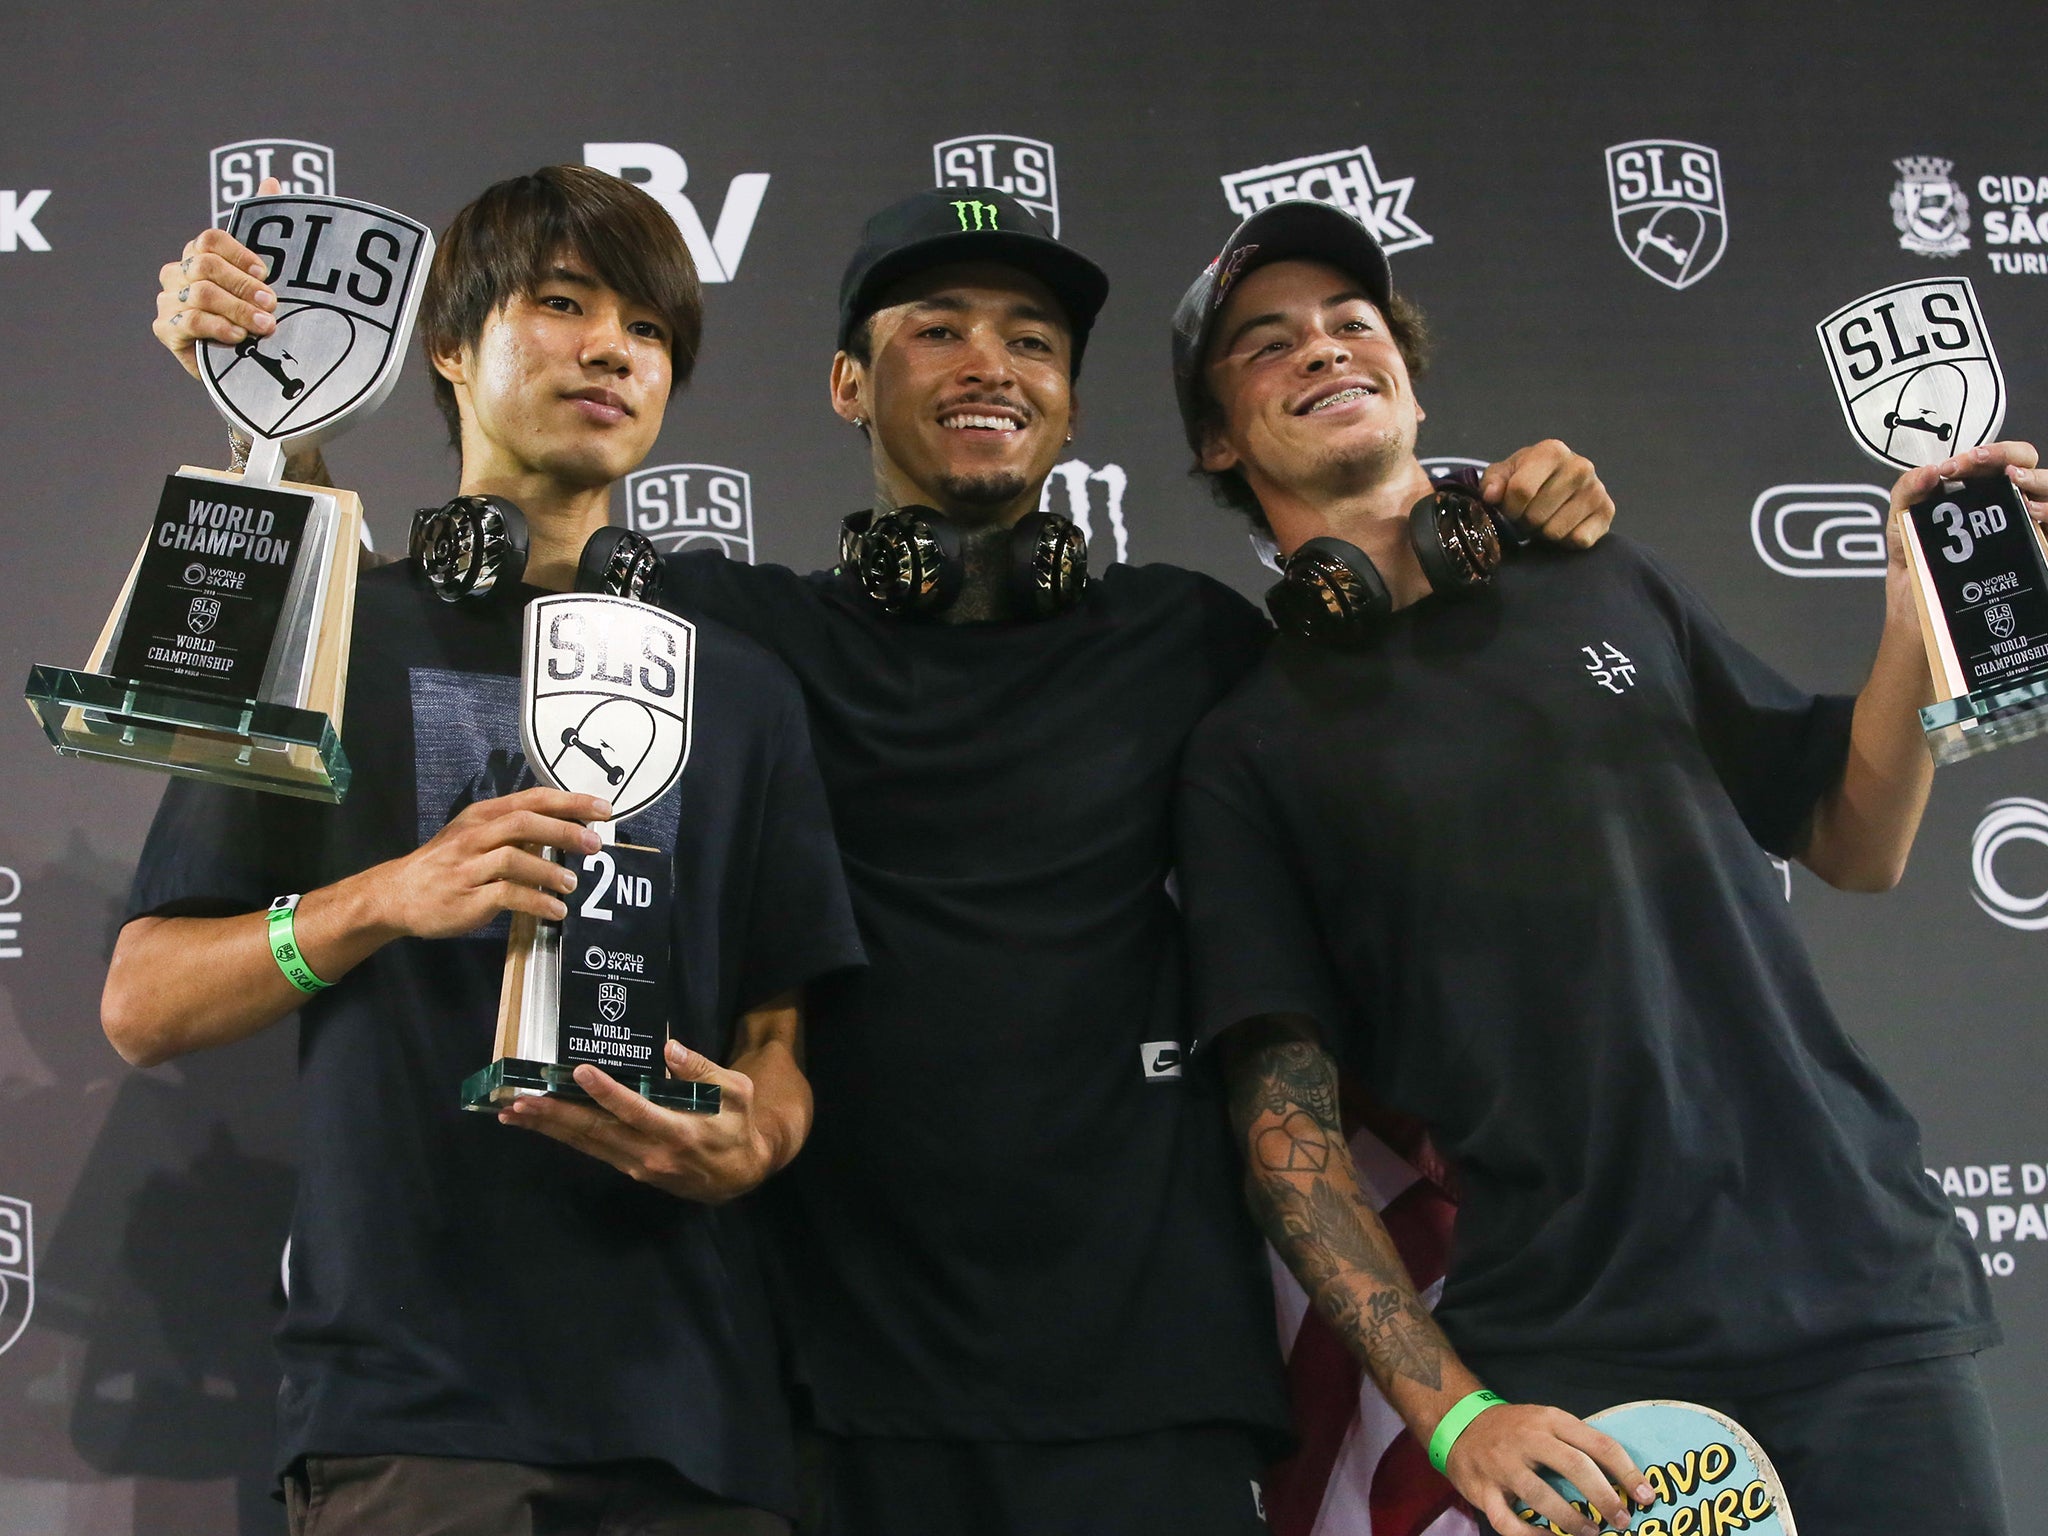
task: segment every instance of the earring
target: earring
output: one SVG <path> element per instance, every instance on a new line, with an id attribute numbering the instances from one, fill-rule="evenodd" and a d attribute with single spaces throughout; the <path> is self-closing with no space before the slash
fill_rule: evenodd
<path id="1" fill-rule="evenodd" d="M 1073 436 L 1070 431 L 1065 437 L 1065 442 L 1071 444 L 1073 440 Z"/>
<path id="2" fill-rule="evenodd" d="M 858 429 L 865 429 L 867 423 L 865 418 L 858 415 L 851 419 L 851 424 Z"/>

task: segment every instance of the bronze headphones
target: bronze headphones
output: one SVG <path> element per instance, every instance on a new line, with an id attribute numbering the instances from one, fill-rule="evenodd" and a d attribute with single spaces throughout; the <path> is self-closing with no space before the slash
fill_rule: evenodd
<path id="1" fill-rule="evenodd" d="M 960 530 L 935 509 L 914 506 L 851 514 L 841 522 L 840 569 L 864 594 L 893 616 L 931 616 L 945 611 L 958 597 L 964 576 Z M 1037 618 L 1059 613 L 1078 602 L 1088 583 L 1086 540 L 1076 523 L 1056 513 L 1028 513 L 1009 531 L 1008 591 L 1021 611 Z"/>
<path id="2" fill-rule="evenodd" d="M 1394 611 L 1389 587 L 1363 550 L 1343 539 L 1320 537 L 1307 540 L 1283 561 L 1281 579 L 1266 594 L 1267 608 L 1282 631 L 1337 645 L 1363 645 Z M 1435 489 L 1412 506 L 1408 521 L 1409 541 L 1433 594 L 1465 595 L 1489 585 L 1508 545 L 1524 542 L 1524 536 L 1498 511 L 1479 499 L 1480 471 L 1466 466 L 1447 466 L 1430 470 Z"/>
<path id="3" fill-rule="evenodd" d="M 517 586 L 524 574 L 530 547 L 525 515 L 515 503 L 496 495 L 460 496 L 439 507 L 416 511 L 409 536 L 409 551 L 438 597 L 449 603 L 489 600 L 493 595 Z M 661 579 L 659 555 L 650 540 L 625 528 L 605 527 L 587 539 L 579 558 L 574 591 L 602 593 L 650 602 L 658 601 Z"/>

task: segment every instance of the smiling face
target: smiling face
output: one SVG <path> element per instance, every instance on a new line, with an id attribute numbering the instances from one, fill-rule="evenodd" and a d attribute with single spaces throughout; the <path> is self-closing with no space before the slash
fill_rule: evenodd
<path id="1" fill-rule="evenodd" d="M 651 306 L 625 299 L 595 276 L 589 263 L 568 252 L 559 254 L 531 287 L 491 312 L 475 342 L 434 360 L 435 368 L 453 384 L 460 416 L 465 480 L 480 472 L 499 479 L 545 479 L 567 491 L 604 487 L 642 462 L 660 432 L 671 383 L 670 341 L 662 318 Z"/>
<path id="2" fill-rule="evenodd" d="M 1201 465 L 1213 473 L 1237 468 L 1262 501 L 1273 491 L 1312 501 L 1365 489 L 1404 468 L 1411 459 L 1423 411 L 1415 397 L 1408 367 L 1380 312 L 1355 279 L 1324 263 L 1293 259 L 1260 267 L 1239 281 L 1218 317 L 1204 375 L 1218 408 L 1218 420 L 1204 436 Z"/>
<path id="3" fill-rule="evenodd" d="M 1074 412 L 1071 383 L 1072 338 L 1064 312 L 1044 284 L 1014 268 L 990 262 L 936 267 L 904 280 L 868 321 L 868 361 L 840 352 L 833 365 L 834 406 L 844 418 L 864 420 L 871 435 L 878 486 L 897 504 L 929 504 L 968 524 L 1010 523 L 1036 506 L 1040 489 L 1066 441 Z"/>

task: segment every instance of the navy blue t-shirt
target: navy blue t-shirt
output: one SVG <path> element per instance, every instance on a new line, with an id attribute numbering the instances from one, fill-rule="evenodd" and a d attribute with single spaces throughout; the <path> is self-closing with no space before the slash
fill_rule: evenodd
<path id="1" fill-rule="evenodd" d="M 1353 652 L 1287 637 L 1195 734 L 1183 771 L 1179 848 L 1201 1037 L 1266 1013 L 1308 1016 L 1373 1095 L 1427 1124 L 1464 1186 L 1452 1259 L 1437 1317 L 1469 1363 L 1513 1393 L 1548 1378 L 1635 1397 L 1766 1391 L 1872 1365 L 1979 1348 L 1996 1337 L 1980 1265 L 1924 1168 L 1916 1124 L 1830 1011 L 1792 922 L 1771 854 L 1797 853 L 1817 802 L 1844 772 L 1853 700 L 1798 691 L 1734 641 L 1698 598 L 1625 537 L 1580 554 L 1533 547 L 1505 564 L 1493 588 L 1462 602 L 1432 598 L 1397 613 L 1374 645 Z"/>
<path id="2" fill-rule="evenodd" d="M 670 1197 L 570 1148 L 459 1108 L 460 1083 L 490 1060 L 509 922 L 503 917 L 466 937 L 392 942 L 301 1008 L 302 1150 L 283 1327 L 280 1466 L 302 1455 L 409 1453 L 557 1465 L 656 1459 L 719 1496 L 786 1511 L 794 1499 L 788 1416 L 749 1202 L 714 1208 Z M 531 786 L 516 718 L 523 587 L 499 603 L 447 606 L 406 562 L 366 572 L 358 590 L 343 738 L 356 774 L 341 806 L 176 781 L 167 789 L 137 872 L 128 914 L 223 915 L 249 911 L 411 852 L 468 804 Z M 750 641 L 685 609 L 697 628 L 691 755 L 675 788 L 620 828 L 621 839 L 674 851 L 673 1034 L 723 1063 L 740 1012 L 862 959 L 830 820 L 812 756 L 802 700 L 786 669 Z"/>

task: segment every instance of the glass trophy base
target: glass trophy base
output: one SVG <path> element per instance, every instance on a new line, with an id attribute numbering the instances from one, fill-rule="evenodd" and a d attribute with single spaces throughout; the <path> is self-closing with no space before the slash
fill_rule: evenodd
<path id="1" fill-rule="evenodd" d="M 96 759 L 325 802 L 341 802 L 348 789 L 352 772 L 333 722 L 326 713 L 256 700 L 236 700 L 164 684 L 37 664 L 30 671 L 24 693 L 52 746 L 60 755 Z"/>
<path id="2" fill-rule="evenodd" d="M 590 1102 L 589 1096 L 573 1081 L 574 1065 L 505 1057 L 469 1077 L 462 1086 L 463 1109 L 481 1112 L 496 1112 L 522 1096 L 537 1094 Z M 676 1111 L 713 1114 L 720 1110 L 721 1090 L 717 1084 L 679 1080 L 660 1074 L 626 1074 L 614 1071 L 612 1075 L 651 1102 Z"/>
<path id="3" fill-rule="evenodd" d="M 2017 683 L 1985 689 L 1936 703 L 1919 712 L 1936 765 L 1947 765 L 2048 732 L 2048 674 Z"/>

